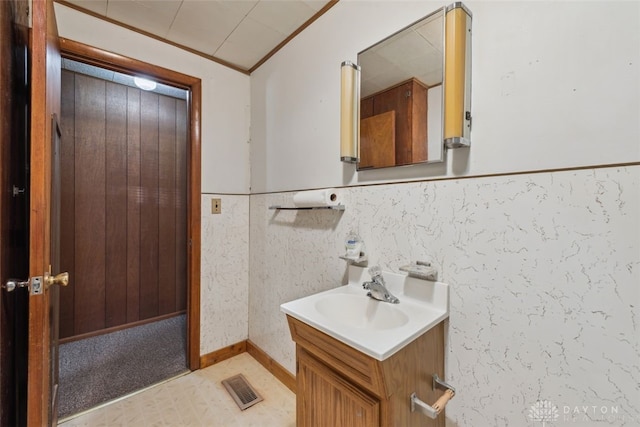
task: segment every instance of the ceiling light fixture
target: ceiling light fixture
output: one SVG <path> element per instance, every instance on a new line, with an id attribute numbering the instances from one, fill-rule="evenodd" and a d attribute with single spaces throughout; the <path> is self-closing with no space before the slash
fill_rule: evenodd
<path id="1" fill-rule="evenodd" d="M 157 82 L 144 78 L 138 77 L 134 77 L 134 81 L 135 85 L 141 89 L 146 91 L 150 91 L 154 90 L 157 86 Z"/>

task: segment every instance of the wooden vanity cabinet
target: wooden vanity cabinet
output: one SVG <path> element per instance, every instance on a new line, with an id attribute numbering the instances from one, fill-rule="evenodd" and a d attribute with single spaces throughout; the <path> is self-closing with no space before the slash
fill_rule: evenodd
<path id="1" fill-rule="evenodd" d="M 427 138 L 427 97 L 428 87 L 417 80 L 412 78 L 388 89 L 374 94 L 362 99 L 360 108 L 361 130 L 361 140 L 360 149 L 361 163 L 360 168 L 375 167 L 382 167 L 392 165 L 403 165 L 427 161 L 428 157 L 427 152 L 428 147 Z M 393 126 L 393 130 L 370 124 L 374 118 L 389 112 L 395 112 L 394 124 L 384 122 L 385 126 Z M 395 158 L 391 160 L 389 156 L 382 157 L 375 152 L 382 147 L 395 150 Z M 393 140 L 380 141 L 380 134 L 385 135 L 393 134 Z M 384 161 L 369 161 L 370 158 L 382 158 Z M 375 145 L 368 141 L 376 141 Z"/>
<path id="2" fill-rule="evenodd" d="M 297 394 L 297 426 L 332 426 L 357 427 L 380 426 L 380 403 L 378 399 L 367 394 L 319 361 L 303 349 L 299 349 L 297 356 L 297 382 L 298 390 L 304 392 Z"/>
<path id="3" fill-rule="evenodd" d="M 442 322 L 384 361 L 377 360 L 292 317 L 287 316 L 292 337 L 296 343 L 297 411 L 297 427 L 333 426 L 354 427 L 392 426 L 403 427 L 417 426 L 428 427 L 445 427 L 444 412 L 435 421 L 418 412 L 410 412 L 410 395 L 414 392 L 424 401 L 432 403 L 443 393 L 432 389 L 432 376 L 434 372 L 444 379 L 444 327 Z"/>

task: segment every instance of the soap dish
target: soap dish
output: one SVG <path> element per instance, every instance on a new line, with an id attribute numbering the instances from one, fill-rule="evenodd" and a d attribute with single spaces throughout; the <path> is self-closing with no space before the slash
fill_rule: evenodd
<path id="1" fill-rule="evenodd" d="M 400 270 L 407 272 L 410 277 L 431 281 L 438 281 L 438 273 L 435 267 L 432 267 L 430 263 L 424 262 L 411 263 L 411 264 L 400 267 Z"/>
<path id="2" fill-rule="evenodd" d="M 360 264 L 365 262 L 369 259 L 368 258 L 365 254 L 361 252 L 359 256 L 356 257 L 344 255 L 343 256 L 339 256 L 339 258 L 344 260 L 351 264 Z"/>

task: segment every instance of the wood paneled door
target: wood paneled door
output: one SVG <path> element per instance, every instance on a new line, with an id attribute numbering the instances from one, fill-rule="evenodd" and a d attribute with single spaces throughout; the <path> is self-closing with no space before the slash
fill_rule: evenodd
<path id="1" fill-rule="evenodd" d="M 29 38 L 28 3 L 22 0 L 0 1 L 0 161 L 0 193 L 0 284 L 4 284 L 8 278 L 26 278 L 29 274 L 29 203 L 27 191 L 28 176 L 30 94 L 29 86 L 24 84 L 28 79 Z M 0 288 L 0 426 L 26 425 L 27 386 L 28 294 L 25 288 L 10 292 Z"/>
<path id="2" fill-rule="evenodd" d="M 187 303 L 187 166 L 189 121 L 187 100 L 150 92 L 63 69 L 62 78 L 62 207 L 61 242 L 62 268 L 73 277 L 73 285 L 61 291 L 60 338 L 82 335 L 185 311 Z"/>

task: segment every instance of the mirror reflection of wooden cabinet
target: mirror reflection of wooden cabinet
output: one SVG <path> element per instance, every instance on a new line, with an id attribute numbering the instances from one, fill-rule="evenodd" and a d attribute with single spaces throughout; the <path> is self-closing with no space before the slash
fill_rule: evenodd
<path id="1" fill-rule="evenodd" d="M 396 166 L 396 140 L 395 109 L 387 112 L 378 114 L 362 119 L 360 123 L 360 154 L 359 169 L 386 167 Z"/>
<path id="2" fill-rule="evenodd" d="M 412 78 L 392 87 L 362 99 L 360 109 L 361 126 L 360 133 L 360 159 L 359 169 L 393 166 L 424 162 L 428 160 L 427 145 L 427 99 L 428 87 L 416 79 Z"/>

